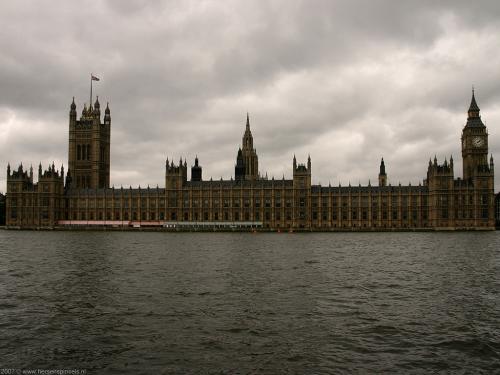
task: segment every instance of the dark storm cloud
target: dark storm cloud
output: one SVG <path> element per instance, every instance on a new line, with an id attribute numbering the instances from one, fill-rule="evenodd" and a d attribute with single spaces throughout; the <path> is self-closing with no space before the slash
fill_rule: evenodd
<path id="1" fill-rule="evenodd" d="M 187 158 L 190 165 L 197 153 L 204 168 L 204 178 L 231 177 L 247 114 L 249 110 L 261 174 L 290 177 L 293 154 L 302 162 L 311 153 L 314 183 L 365 183 L 376 181 L 380 158 L 384 155 L 391 183 L 417 183 L 423 179 L 429 157 L 455 157 L 455 174 L 461 176 L 459 139 L 470 98 L 470 85 L 477 86 L 477 98 L 490 133 L 490 149 L 496 157 L 500 150 L 500 97 L 499 82 L 500 8 L 497 2 L 443 1 L 227 1 L 114 1 L 54 2 L 5 2 L 0 5 L 0 50 L 0 167 L 21 162 L 66 164 L 68 108 L 74 95 L 79 112 L 89 100 L 89 75 L 91 71 L 102 79 L 93 86 L 102 103 L 110 102 L 112 118 L 112 182 L 116 185 L 163 185 L 164 158 Z M 0 174 L 0 191 L 5 189 L 5 173 Z"/>

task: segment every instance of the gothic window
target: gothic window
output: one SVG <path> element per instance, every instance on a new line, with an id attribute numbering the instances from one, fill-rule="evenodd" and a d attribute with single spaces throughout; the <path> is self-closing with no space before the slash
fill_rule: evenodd
<path id="1" fill-rule="evenodd" d="M 90 146 L 88 143 L 86 147 L 86 152 L 87 160 L 90 160 Z"/>
<path id="2" fill-rule="evenodd" d="M 77 160 L 81 160 L 81 146 L 79 145 L 77 145 Z"/>
<path id="3" fill-rule="evenodd" d="M 86 145 L 82 145 L 81 148 L 81 160 L 85 160 L 87 159 L 86 154 Z"/>

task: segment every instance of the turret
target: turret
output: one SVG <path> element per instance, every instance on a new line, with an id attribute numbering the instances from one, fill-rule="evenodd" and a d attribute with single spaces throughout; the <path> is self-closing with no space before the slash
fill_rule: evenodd
<path id="1" fill-rule="evenodd" d="M 111 119 L 109 105 L 109 101 L 106 106 L 104 120 L 104 124 L 109 125 L 110 125 Z"/>
<path id="2" fill-rule="evenodd" d="M 100 104 L 97 95 L 94 105 L 93 115 L 96 117 L 100 118 Z"/>
<path id="3" fill-rule="evenodd" d="M 75 121 L 76 121 L 77 114 L 76 109 L 76 105 L 73 96 L 72 104 L 71 102 L 70 108 L 70 112 L 69 114 L 70 118 L 70 122 Z"/>
<path id="4" fill-rule="evenodd" d="M 200 165 L 199 167 L 197 155 L 195 158 L 195 163 L 193 167 L 192 165 L 191 172 L 191 181 L 202 181 L 202 169 Z"/>
<path id="5" fill-rule="evenodd" d="M 382 157 L 379 170 L 378 182 L 379 180 L 379 186 L 384 187 L 382 186 L 387 186 L 387 175 L 386 173 L 384 160 Z"/>
<path id="6" fill-rule="evenodd" d="M 297 166 L 296 157 L 294 153 L 293 162 L 293 170 L 295 170 Z"/>
<path id="7" fill-rule="evenodd" d="M 235 179 L 236 181 L 240 181 L 245 179 L 245 166 L 243 158 L 243 154 L 241 148 L 239 148 L 237 156 L 237 159 L 235 167 Z"/>
<path id="8" fill-rule="evenodd" d="M 68 170 L 65 181 L 65 188 L 68 189 L 71 187 L 72 180 L 71 173 L 70 169 L 68 169 Z"/>

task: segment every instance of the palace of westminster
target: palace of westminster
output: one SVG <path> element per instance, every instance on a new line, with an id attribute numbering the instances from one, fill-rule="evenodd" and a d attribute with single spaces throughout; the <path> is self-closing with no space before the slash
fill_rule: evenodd
<path id="1" fill-rule="evenodd" d="M 109 106 L 105 109 L 102 123 L 100 101 L 84 108 L 78 120 L 74 98 L 69 110 L 69 152 L 68 169 L 66 175 L 63 166 L 57 171 L 53 163 L 46 169 L 38 168 L 38 182 L 34 181 L 33 169 L 25 170 L 21 164 L 15 171 L 7 167 L 6 222 L 8 228 L 148 227 L 172 230 L 309 230 L 333 231 L 340 230 L 495 230 L 494 166 L 492 155 L 488 161 L 488 132 L 480 117 L 480 111 L 473 93 L 466 123 L 462 130 L 463 178 L 455 178 L 453 158 L 440 164 L 436 158 L 429 160 L 426 178 L 417 186 L 390 186 L 382 158 L 377 186 L 324 186 L 311 184 L 311 158 L 304 165 L 293 159 L 293 179 L 268 179 L 260 176 L 248 115 L 241 148 L 237 152 L 234 175 L 230 180 L 202 180 L 202 169 L 196 157 L 189 178 L 187 161 L 181 159 L 178 164 L 167 159 L 165 166 L 165 188 L 110 188 L 110 148 L 111 116 Z"/>

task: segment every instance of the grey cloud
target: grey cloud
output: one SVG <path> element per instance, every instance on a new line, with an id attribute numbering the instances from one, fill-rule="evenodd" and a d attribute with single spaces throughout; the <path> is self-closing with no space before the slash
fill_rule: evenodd
<path id="1" fill-rule="evenodd" d="M 112 182 L 116 185 L 163 185 L 163 169 L 165 157 L 187 157 L 189 165 L 198 153 L 206 177 L 231 177 L 237 148 L 241 141 L 245 114 L 249 111 L 262 174 L 290 176 L 292 155 L 305 160 L 309 152 L 313 160 L 313 181 L 322 183 L 375 182 L 381 155 L 386 158 L 390 178 L 396 181 L 417 183 L 424 178 L 428 157 L 438 153 L 440 159 L 454 155 L 457 175 L 461 174 L 459 136 L 465 120 L 471 85 L 475 83 L 483 118 L 490 129 L 490 149 L 496 156 L 500 150 L 499 108 L 500 91 L 495 83 L 499 81 L 500 6 L 495 0 L 474 4 L 469 1 L 275 1 L 237 2 L 194 1 L 172 2 L 112 0 L 74 4 L 62 1 L 42 4 L 25 1 L 5 2 L 0 5 L 0 19 L 3 29 L 0 39 L 0 113 L 13 113 L 15 118 L 0 115 L 0 169 L 8 163 L 67 161 L 67 123 L 70 100 L 74 94 L 79 112 L 89 100 L 89 72 L 102 77 L 94 88 L 102 103 L 110 102 L 112 118 Z M 5 175 L 0 172 L 0 190 L 5 190 Z"/>

